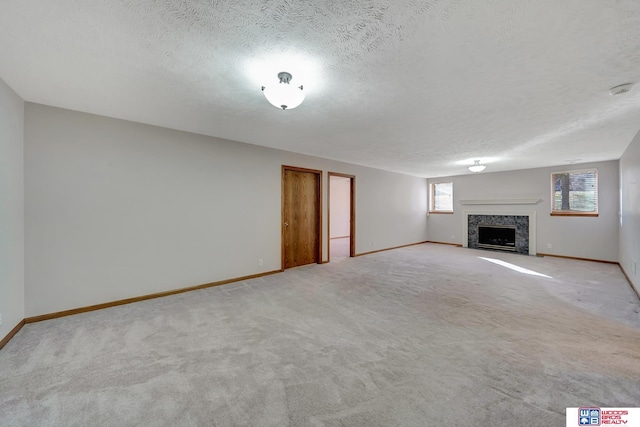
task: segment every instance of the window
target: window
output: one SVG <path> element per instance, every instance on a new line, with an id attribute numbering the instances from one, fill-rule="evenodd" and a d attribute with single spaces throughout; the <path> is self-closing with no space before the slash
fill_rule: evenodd
<path id="1" fill-rule="evenodd" d="M 430 210 L 431 213 L 453 213 L 453 182 L 445 182 L 443 183 L 431 183 Z"/>
<path id="2" fill-rule="evenodd" d="M 596 169 L 586 170 L 560 172 L 552 173 L 551 177 L 552 189 L 552 208 L 551 215 L 580 216 L 598 216 L 598 182 Z"/>

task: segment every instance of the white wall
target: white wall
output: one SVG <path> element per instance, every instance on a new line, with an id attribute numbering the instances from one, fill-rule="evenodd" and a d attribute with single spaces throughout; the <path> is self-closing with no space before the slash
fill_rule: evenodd
<path id="1" fill-rule="evenodd" d="M 0 339 L 4 338 L 10 331 L 24 319 L 25 308 L 24 269 L 24 147 L 23 137 L 24 117 L 24 102 L 10 87 L 0 80 L 0 314 L 2 314 L 2 323 L 0 327 Z"/>
<path id="2" fill-rule="evenodd" d="M 330 176 L 330 238 L 343 237 L 350 236 L 350 187 L 351 183 L 349 178 L 334 176 Z"/>
<path id="3" fill-rule="evenodd" d="M 281 268 L 281 168 L 282 164 L 323 170 L 323 259 L 327 259 L 327 171 L 356 175 L 357 254 L 426 240 L 426 179 L 418 178 L 297 154 L 40 105 L 27 103 L 25 109 L 25 211 L 26 313 L 27 317 L 268 271 Z"/>
<path id="4" fill-rule="evenodd" d="M 619 233 L 620 244 L 619 248 L 621 265 L 636 288 L 640 290 L 640 252 L 640 131 L 632 141 L 619 161 L 620 169 L 621 219 Z M 635 262 L 635 273 L 634 270 L 634 260 Z"/>
<path id="5" fill-rule="evenodd" d="M 536 252 L 550 254 L 618 262 L 618 225 L 619 196 L 618 182 L 619 178 L 618 160 L 594 163 L 491 173 L 483 173 L 428 180 L 428 183 L 453 181 L 454 205 L 454 214 L 430 214 L 428 220 L 429 240 L 434 241 L 462 244 L 462 232 L 464 224 L 463 212 L 467 210 L 506 211 L 536 211 L 537 239 Z M 596 167 L 598 169 L 599 191 L 599 217 L 570 217 L 550 216 L 550 177 L 552 172 Z M 538 198 L 543 200 L 535 205 L 460 205 L 459 200 L 496 199 L 523 199 L 525 198 Z"/>

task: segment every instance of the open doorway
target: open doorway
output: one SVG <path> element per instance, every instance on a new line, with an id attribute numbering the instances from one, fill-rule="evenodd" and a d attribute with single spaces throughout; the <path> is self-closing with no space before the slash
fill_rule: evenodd
<path id="1" fill-rule="evenodd" d="M 328 208 L 329 212 L 328 225 L 328 232 L 329 244 L 328 253 L 329 261 L 335 261 L 355 256 L 355 176 L 331 172 L 329 172 L 328 195 Z"/>

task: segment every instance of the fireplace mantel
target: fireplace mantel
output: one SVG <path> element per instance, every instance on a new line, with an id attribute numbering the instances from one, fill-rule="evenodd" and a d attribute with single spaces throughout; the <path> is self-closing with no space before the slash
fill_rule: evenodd
<path id="1" fill-rule="evenodd" d="M 462 205 L 533 205 L 538 203 L 543 199 L 537 198 L 524 198 L 522 199 L 473 199 L 461 200 L 458 202 Z"/>
<path id="2" fill-rule="evenodd" d="M 536 255 L 536 211 L 503 210 L 494 210 L 496 211 L 483 210 L 463 211 L 464 219 L 462 234 L 463 240 L 462 238 L 463 247 L 468 247 L 468 238 L 469 240 L 468 229 L 469 215 L 484 215 L 527 216 L 529 220 L 529 255 Z"/>

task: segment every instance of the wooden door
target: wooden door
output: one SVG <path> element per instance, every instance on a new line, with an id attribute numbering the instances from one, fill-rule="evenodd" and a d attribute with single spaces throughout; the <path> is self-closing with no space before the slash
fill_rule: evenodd
<path id="1" fill-rule="evenodd" d="M 283 203 L 282 214 L 283 269 L 320 262 L 321 245 L 320 241 L 321 225 L 321 171 L 283 166 L 283 192 L 282 199 Z"/>

